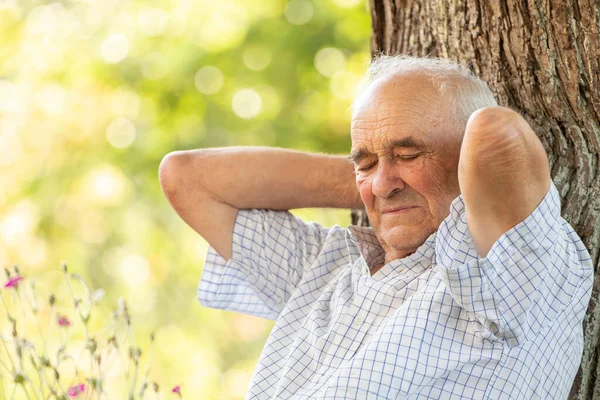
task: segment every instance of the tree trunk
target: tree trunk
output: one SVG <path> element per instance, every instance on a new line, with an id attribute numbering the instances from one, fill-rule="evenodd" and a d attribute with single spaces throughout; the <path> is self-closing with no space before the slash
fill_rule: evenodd
<path id="1" fill-rule="evenodd" d="M 600 245 L 600 177 L 598 170 L 600 147 L 600 0 L 496 0 L 492 1 L 470 0 L 370 0 L 373 28 L 371 47 L 373 56 L 379 53 L 394 54 L 427 55 L 452 59 L 468 66 L 490 86 L 500 104 L 518 110 L 536 131 L 548 154 L 553 179 L 561 195 L 563 216 L 574 228 L 588 249 L 597 271 Z M 599 282 L 596 277 L 587 315 L 583 323 L 585 339 L 582 363 L 570 394 L 570 399 L 600 399 L 599 331 L 600 327 L 598 298 Z M 353 223 L 367 223 L 365 215 L 353 214 Z"/>

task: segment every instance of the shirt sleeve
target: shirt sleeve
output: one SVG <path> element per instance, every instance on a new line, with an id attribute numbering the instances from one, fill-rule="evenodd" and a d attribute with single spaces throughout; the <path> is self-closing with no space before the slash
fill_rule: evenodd
<path id="1" fill-rule="evenodd" d="M 238 210 L 232 237 L 232 257 L 226 262 L 210 245 L 198 289 L 198 298 L 201 304 L 208 307 L 244 313 L 268 319 L 275 320 L 287 302 L 307 268 L 314 262 L 322 247 L 329 230 L 316 223 L 306 223 L 287 211 L 257 210 Z"/>
<path id="2" fill-rule="evenodd" d="M 560 197 L 553 182 L 548 192 L 533 212 L 524 220 L 503 234 L 493 245 L 485 259 L 479 256 L 467 226 L 462 194 L 452 202 L 449 216 L 440 225 L 436 242 L 436 258 L 443 281 L 456 301 L 484 326 L 484 331 L 492 338 L 505 340 L 512 345 L 517 345 L 546 327 L 567 309 L 571 311 L 578 310 L 582 319 L 590 297 L 593 278 L 593 268 L 589 254 L 578 236 L 560 214 Z M 583 303 L 585 307 L 575 307 Z"/>

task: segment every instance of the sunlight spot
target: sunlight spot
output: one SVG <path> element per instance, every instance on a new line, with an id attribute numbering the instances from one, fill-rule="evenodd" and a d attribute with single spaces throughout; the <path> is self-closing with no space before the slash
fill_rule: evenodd
<path id="1" fill-rule="evenodd" d="M 51 83 L 43 86 L 36 94 L 36 100 L 39 107 L 48 115 L 57 115 L 61 113 L 65 107 L 67 100 L 66 90 L 60 85 L 55 83 Z"/>
<path id="2" fill-rule="evenodd" d="M 113 96 L 110 105 L 111 112 L 116 116 L 120 116 L 127 117 L 131 119 L 135 119 L 139 116 L 141 105 L 141 101 L 139 95 L 134 91 L 126 87 L 119 87 Z"/>
<path id="3" fill-rule="evenodd" d="M 248 24 L 248 17 L 246 8 L 228 1 L 220 1 L 210 4 L 210 12 L 201 13 L 202 16 L 200 21 L 190 26 L 192 40 L 202 49 L 213 52 L 230 49 L 242 43 L 246 35 Z"/>
<path id="4" fill-rule="evenodd" d="M 356 74 L 348 72 L 338 72 L 331 78 L 330 83 L 330 89 L 334 96 L 342 100 L 349 100 L 353 98 L 355 93 L 356 88 L 360 80 L 360 76 Z"/>
<path id="5" fill-rule="evenodd" d="M 250 119 L 258 115 L 261 109 L 262 105 L 262 100 L 259 94 L 255 90 L 251 89 L 241 89 L 234 94 L 232 101 L 232 107 L 235 114 L 244 119 Z"/>
<path id="6" fill-rule="evenodd" d="M 86 195 L 91 196 L 91 200 L 101 205 L 114 205 L 118 204 L 123 200 L 126 190 L 126 179 L 120 169 L 110 165 L 105 165 L 91 172 L 87 178 L 87 187 L 85 190 Z"/>
<path id="7" fill-rule="evenodd" d="M 153 37 L 157 36 L 163 33 L 168 19 L 168 13 L 163 10 L 156 8 L 149 8 L 142 11 L 138 14 L 138 25 L 140 32 L 146 36 Z"/>
<path id="8" fill-rule="evenodd" d="M 129 50 L 129 41 L 124 35 L 120 34 L 110 34 L 103 42 L 101 46 L 101 56 L 107 63 L 111 64 L 115 64 L 120 62 L 127 57 Z"/>
<path id="9" fill-rule="evenodd" d="M 111 122 L 106 131 L 106 135 L 107 139 L 111 145 L 117 148 L 125 148 L 131 145 L 135 139 L 136 135 L 136 129 L 134 124 L 127 118 L 119 117 Z"/>
<path id="10" fill-rule="evenodd" d="M 206 66 L 197 71 L 195 75 L 195 85 L 198 91 L 204 94 L 213 94 L 217 92 L 222 88 L 224 81 L 224 76 L 221 71 L 217 68 L 212 66 Z"/>
<path id="11" fill-rule="evenodd" d="M 326 77 L 330 78 L 336 73 L 344 69 L 346 65 L 346 61 L 343 53 L 339 49 L 333 48 L 322 48 L 324 49 L 319 50 L 315 56 L 314 63 L 316 68 L 319 73 Z"/>
<path id="12" fill-rule="evenodd" d="M 259 85 L 256 89 L 260 96 L 262 101 L 261 116 L 265 118 L 274 118 L 278 115 L 280 111 L 282 106 L 282 102 L 281 98 L 276 89 L 271 86 L 267 85 Z"/>
<path id="13" fill-rule="evenodd" d="M 25 240 L 36 228 L 39 222 L 39 211 L 37 205 L 30 200 L 26 199 L 17 204 L 15 208 L 4 217 L 0 222 L 0 236 L 5 245 L 9 247 L 14 247 Z"/>
<path id="14" fill-rule="evenodd" d="M 113 17 L 110 26 L 113 31 L 117 31 L 127 37 L 134 37 L 137 32 L 135 20 L 134 16 L 126 12 L 122 12 L 117 15 Z"/>
<path id="15" fill-rule="evenodd" d="M 136 254 L 129 254 L 123 258 L 119 264 L 119 268 L 121 275 L 127 284 L 131 287 L 139 286 L 147 281 L 150 275 L 150 266 L 148 261 L 140 255 Z"/>
<path id="16" fill-rule="evenodd" d="M 313 6 L 311 2 L 307 0 L 290 0 L 286 5 L 284 11 L 285 16 L 287 20 L 291 23 L 295 25 L 302 25 L 308 23 L 312 19 L 313 15 Z"/>
<path id="17" fill-rule="evenodd" d="M 45 261 L 47 254 L 47 250 L 46 241 L 36 237 L 32 237 L 27 240 L 21 243 L 18 249 L 19 256 L 22 261 L 26 264 L 37 266 L 41 265 Z"/>
<path id="18" fill-rule="evenodd" d="M 267 67 L 271 61 L 272 57 L 272 51 L 266 47 L 262 46 L 250 46 L 244 50 L 243 56 L 243 60 L 245 64 L 248 68 L 252 70 L 259 71 Z"/>
<path id="19" fill-rule="evenodd" d="M 182 10 L 176 10 L 168 14 L 170 15 L 165 29 L 165 33 L 171 37 L 176 36 L 180 36 L 186 32 L 188 24 L 188 16 L 186 12 Z"/>
<path id="20" fill-rule="evenodd" d="M 54 3 L 43 6 L 39 6 L 30 11 L 27 17 L 26 25 L 26 29 L 33 34 L 51 34 L 65 26 L 68 25 L 67 13 L 63 5 L 55 1 Z"/>

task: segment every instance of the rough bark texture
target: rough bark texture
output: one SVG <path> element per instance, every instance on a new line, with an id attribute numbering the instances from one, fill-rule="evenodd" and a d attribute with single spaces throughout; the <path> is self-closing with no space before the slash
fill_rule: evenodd
<path id="1" fill-rule="evenodd" d="M 372 53 L 426 55 L 452 59 L 468 66 L 490 85 L 499 103 L 520 111 L 536 131 L 548 154 L 553 178 L 562 198 L 562 215 L 575 229 L 590 252 L 596 271 L 598 266 L 600 243 L 600 175 L 598 171 L 600 147 L 600 0 L 491 0 L 370 0 L 373 28 Z M 600 399 L 600 332 L 599 278 L 596 277 L 592 297 L 584 324 L 585 343 L 581 367 L 577 375 L 570 395 L 570 399 Z M 364 214 L 353 214 L 353 223 L 368 223 Z"/>

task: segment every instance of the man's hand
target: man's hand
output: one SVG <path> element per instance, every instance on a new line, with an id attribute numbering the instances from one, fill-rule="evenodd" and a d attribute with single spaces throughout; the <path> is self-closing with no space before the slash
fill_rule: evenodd
<path id="1" fill-rule="evenodd" d="M 332 156 L 266 147 L 230 147 L 172 152 L 162 160 L 159 170 L 160 181 L 164 193 L 172 206 L 183 220 L 207 241 L 227 261 L 231 256 L 233 227 L 239 209 L 260 209 L 283 210 L 312 207 L 349 208 L 363 208 L 355 183 L 352 165 L 345 156 Z"/>
<path id="2" fill-rule="evenodd" d="M 503 107 L 485 107 L 472 114 L 468 121 L 461 149 L 458 170 L 460 187 L 464 200 L 468 227 L 480 256 L 486 257 L 493 244 L 506 232 L 521 222 L 534 211 L 550 188 L 551 179 L 547 155 L 541 143 L 529 125 L 518 113 Z"/>

